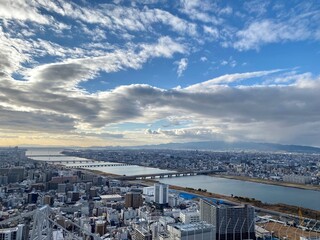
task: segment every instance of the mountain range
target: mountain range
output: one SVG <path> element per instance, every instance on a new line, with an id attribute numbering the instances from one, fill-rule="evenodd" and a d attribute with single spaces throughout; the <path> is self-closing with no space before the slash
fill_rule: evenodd
<path id="1" fill-rule="evenodd" d="M 267 143 L 245 142 L 235 142 L 213 141 L 203 141 L 201 142 L 197 142 L 175 143 L 170 143 L 154 145 L 144 145 L 128 147 L 108 147 L 106 148 L 119 149 L 159 149 L 192 150 L 198 150 L 221 151 L 251 151 L 274 152 L 285 152 L 308 153 L 320 153 L 320 148 L 316 147 L 309 146 L 295 145 L 288 145 L 272 143 Z"/>

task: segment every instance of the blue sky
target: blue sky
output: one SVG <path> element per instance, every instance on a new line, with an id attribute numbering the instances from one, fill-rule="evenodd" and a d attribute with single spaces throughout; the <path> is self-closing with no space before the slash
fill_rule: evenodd
<path id="1" fill-rule="evenodd" d="M 0 145 L 7 146 L 29 144 L 73 146 L 96 146 L 152 144 L 172 142 L 207 141 L 213 140 L 269 142 L 320 146 L 319 58 L 320 54 L 320 5 L 315 1 L 231 1 L 179 0 L 87 1 L 7 0 L 0 3 Z"/>

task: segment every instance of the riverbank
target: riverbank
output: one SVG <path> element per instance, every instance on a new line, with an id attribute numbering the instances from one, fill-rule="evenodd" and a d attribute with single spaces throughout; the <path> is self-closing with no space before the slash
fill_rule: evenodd
<path id="1" fill-rule="evenodd" d="M 249 204 L 259 209 L 264 209 L 267 211 L 289 214 L 297 216 L 300 209 L 304 218 L 319 219 L 320 217 L 320 211 L 290 205 L 284 204 L 272 204 L 264 203 L 259 200 L 253 198 L 233 196 L 234 197 L 215 193 L 208 192 L 204 190 L 200 189 L 195 189 L 187 187 L 182 187 L 170 184 L 170 189 L 187 192 L 206 197 L 221 199 L 232 202 L 238 204 Z M 143 180 L 129 181 L 136 184 L 140 184 L 146 186 L 151 186 L 158 181 L 154 179 L 145 179 Z M 119 176 L 119 175 L 108 173 L 102 172 L 98 170 L 88 170 L 88 171 L 98 175 L 113 177 Z M 218 175 L 213 175 L 216 176 Z"/>
<path id="2" fill-rule="evenodd" d="M 297 216 L 300 209 L 304 218 L 319 219 L 320 217 L 320 211 L 315 210 L 311 209 L 294 206 L 285 204 L 272 204 L 264 203 L 259 200 L 253 198 L 241 197 L 233 197 L 214 193 L 201 191 L 200 189 L 195 189 L 186 187 L 182 187 L 173 185 L 170 185 L 170 189 L 174 189 L 176 190 L 183 191 L 207 197 L 222 199 L 235 203 L 240 204 L 249 204 L 257 208 L 261 209 L 265 209 L 271 211 L 293 215 Z"/>
<path id="3" fill-rule="evenodd" d="M 263 179 L 258 178 L 254 178 L 243 176 L 222 175 L 220 175 L 222 174 L 210 174 L 209 176 L 236 180 L 252 182 L 266 184 L 279 186 L 295 188 L 301 189 L 308 190 L 320 191 L 320 186 L 317 186 L 300 184 L 285 182 L 281 182 Z"/>

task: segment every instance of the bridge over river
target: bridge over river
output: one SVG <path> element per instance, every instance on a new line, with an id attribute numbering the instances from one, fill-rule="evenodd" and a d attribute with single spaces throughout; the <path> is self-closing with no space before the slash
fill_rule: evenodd
<path id="1" fill-rule="evenodd" d="M 123 163 L 97 163 L 98 162 L 88 165 L 84 165 L 66 166 L 64 167 L 68 169 L 81 168 L 93 168 L 98 167 L 96 168 L 105 167 L 111 167 L 128 166 L 132 166 L 131 164 Z M 74 163 L 79 163 L 79 161 L 77 161 Z"/>
<path id="2" fill-rule="evenodd" d="M 122 180 L 129 180 L 148 179 L 163 178 L 168 177 L 166 178 L 177 177 L 188 176 L 205 175 L 223 172 L 225 172 L 225 170 L 218 169 L 216 170 L 196 171 L 183 171 L 167 173 L 163 173 L 147 174 L 136 175 L 128 176 L 125 175 L 121 176 L 114 177 L 115 179 Z"/>

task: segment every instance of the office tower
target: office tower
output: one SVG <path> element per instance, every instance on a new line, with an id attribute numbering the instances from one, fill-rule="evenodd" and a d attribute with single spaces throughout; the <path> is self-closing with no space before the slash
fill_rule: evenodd
<path id="1" fill-rule="evenodd" d="M 128 208 L 130 207 L 136 209 L 134 208 L 138 208 L 143 205 L 142 195 L 138 192 L 128 192 L 125 196 L 125 207 Z"/>
<path id="2" fill-rule="evenodd" d="M 157 183 L 155 184 L 154 185 L 154 201 L 155 203 L 160 205 L 164 205 L 168 204 L 168 194 L 169 188 L 167 184 Z"/>
<path id="3" fill-rule="evenodd" d="M 216 228 L 216 238 L 219 240 L 233 239 L 237 240 L 246 239 L 256 239 L 255 234 L 255 229 L 254 208 L 248 205 L 234 206 L 219 205 L 202 199 L 200 201 L 200 214 L 201 220 L 214 225 Z"/>

